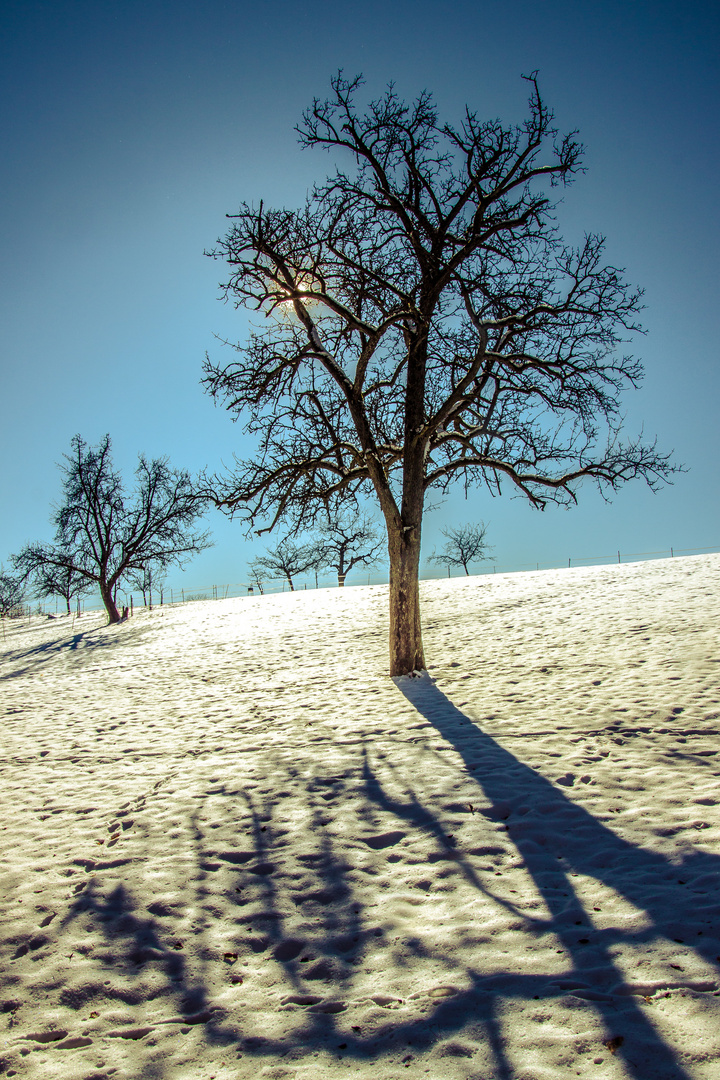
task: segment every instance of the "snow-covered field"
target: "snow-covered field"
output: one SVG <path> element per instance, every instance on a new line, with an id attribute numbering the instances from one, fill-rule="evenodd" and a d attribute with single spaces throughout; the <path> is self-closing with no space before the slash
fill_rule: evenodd
<path id="1" fill-rule="evenodd" d="M 201 1080 L 260 1077 L 485 1080 L 563 1080 L 567 1077 L 718 1080 L 720 1066 L 720 555 L 633 564 L 430 582 L 423 585 L 425 644 L 432 677 L 392 681 L 387 675 L 385 587 L 325 590 L 158 608 L 111 629 L 96 615 L 11 625 L 0 645 L 1 805 L 0 1075 L 69 1080 Z"/>

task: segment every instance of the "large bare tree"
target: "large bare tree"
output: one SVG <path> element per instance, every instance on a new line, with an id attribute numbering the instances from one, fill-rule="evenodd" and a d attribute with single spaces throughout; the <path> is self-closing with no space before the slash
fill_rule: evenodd
<path id="1" fill-rule="evenodd" d="M 188 472 L 170 468 L 167 459 L 148 460 L 140 454 L 134 492 L 129 496 L 119 472 L 113 466 L 110 451 L 110 438 L 106 435 L 96 447 L 90 446 L 78 435 L 73 438 L 70 451 L 62 466 L 64 499 L 54 515 L 55 535 L 53 544 L 31 543 L 12 558 L 14 570 L 25 579 L 38 577 L 49 572 L 71 571 L 79 578 L 99 589 L 110 623 L 121 621 L 114 593 L 123 578 L 151 565 L 160 570 L 172 564 L 182 565 L 192 555 L 210 546 L 209 534 L 195 527 L 206 506 Z"/>
<path id="2" fill-rule="evenodd" d="M 334 152 L 340 168 L 312 190 L 300 211 L 242 205 L 212 255 L 227 262 L 226 299 L 266 315 L 230 364 L 206 363 L 206 388 L 258 438 L 258 453 L 213 482 L 217 503 L 266 529 L 285 519 L 296 528 L 312 525 L 328 501 L 374 492 L 386 523 L 390 568 L 390 670 L 395 676 L 424 668 L 418 582 L 424 498 L 431 487 L 444 492 L 456 481 L 498 494 L 505 482 L 535 507 L 575 501 L 580 483 L 590 477 L 607 491 L 636 476 L 654 486 L 674 470 L 667 457 L 640 439 L 621 440 L 620 392 L 639 383 L 642 365 L 622 352 L 622 342 L 636 327 L 641 293 L 624 282 L 621 270 L 603 262 L 603 238 L 587 234 L 578 247 L 563 245 L 555 225 L 552 188 L 567 183 L 581 170 L 582 148 L 574 133 L 559 137 L 534 76 L 529 77 L 529 115 L 519 127 L 481 119 L 468 109 L 457 126 L 441 122 L 428 92 L 408 105 L 392 89 L 363 109 L 357 104 L 361 81 L 337 75 L 328 101 L 315 101 L 298 128 L 301 144 Z"/>

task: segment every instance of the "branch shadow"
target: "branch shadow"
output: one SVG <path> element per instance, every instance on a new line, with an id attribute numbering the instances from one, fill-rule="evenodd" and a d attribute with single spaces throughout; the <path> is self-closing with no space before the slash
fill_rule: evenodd
<path id="1" fill-rule="evenodd" d="M 80 649 L 90 649 L 104 651 L 109 648 L 114 649 L 128 643 L 120 636 L 97 633 L 100 631 L 111 630 L 123 624 L 109 624 L 103 621 L 76 633 L 71 633 L 27 649 L 6 650 L 3 658 L 6 664 L 25 662 L 23 666 L 0 676 L 0 682 L 33 675 L 41 671 L 45 664 L 62 656 L 67 652 L 73 653 Z M 132 647 L 136 644 L 148 630 L 147 626 L 134 629 Z"/>
<path id="2" fill-rule="evenodd" d="M 226 780 L 201 789 L 186 816 L 189 873 L 176 883 L 176 897 L 140 901 L 129 859 L 75 860 L 88 874 L 57 928 L 64 931 L 83 915 L 90 918 L 104 941 L 94 954 L 99 979 L 66 995 L 60 1003 L 79 1010 L 96 994 L 131 1006 L 146 1000 L 133 992 L 133 980 L 146 970 L 157 973 L 158 991 L 178 1015 L 148 1023 L 201 1025 L 205 1042 L 246 1059 L 292 1061 L 293 1057 L 331 1050 L 352 1065 L 390 1059 L 401 1048 L 428 1053 L 449 1037 L 478 1029 L 492 1064 L 492 1080 L 514 1080 L 511 1032 L 504 1030 L 505 1003 L 555 1000 L 569 993 L 595 1010 L 629 1075 L 637 1080 L 689 1080 L 673 1050 L 654 1027 L 614 959 L 612 948 L 665 937 L 683 941 L 716 966 L 719 943 L 701 908 L 687 910 L 688 890 L 677 878 L 709 889 L 718 880 L 719 858 L 698 851 L 689 856 L 680 871 L 663 856 L 623 840 L 470 722 L 429 678 L 397 680 L 398 691 L 458 752 L 468 773 L 491 805 L 481 812 L 512 841 L 550 914 L 532 916 L 498 893 L 497 878 L 485 876 L 449 828 L 442 811 L 421 796 L 399 760 L 374 767 L 372 733 L 345 760 L 345 768 L 330 774 L 321 754 L 303 774 L 267 745 L 263 750 L 262 782 L 253 788 Z M 400 861 L 399 848 L 384 848 L 388 837 L 414 832 L 432 840 L 427 862 L 442 862 L 463 877 L 464 885 L 515 916 L 532 935 L 556 935 L 571 963 L 562 976 L 507 968 L 488 974 L 459 963 L 467 987 L 443 999 L 433 997 L 409 1014 L 390 1009 L 370 1027 L 351 1026 L 345 1011 L 368 1000 L 367 979 L 361 984 L 359 970 L 385 943 L 383 926 L 368 900 L 383 899 L 376 882 L 366 889 L 355 855 L 359 835 L 390 864 Z M 613 929 L 595 931 L 571 874 L 580 872 L 600 880 L 647 914 L 650 925 L 634 933 Z M 254 973 L 270 967 L 275 971 L 271 1003 L 280 1019 L 273 1030 L 258 1030 L 251 1012 L 211 1004 L 232 983 L 242 984 L 246 965 Z M 294 812 L 303 814 L 305 843 L 297 846 L 277 778 L 297 796 Z M 343 831 L 334 829 L 333 808 L 355 807 L 349 832 L 356 845 L 352 850 Z M 405 964 L 410 970 L 429 954 L 420 934 L 407 941 Z M 165 1076 L 161 1052 L 148 1047 L 144 1076 Z M 178 932 L 178 913 L 193 908 L 193 928 Z M 536 814 L 542 812 L 543 844 L 539 843 Z M 387 832 L 389 815 L 398 824 L 396 833 Z M 124 976 L 101 987 L 112 971 Z M 142 858 L 152 863 L 151 849 Z"/>
<path id="3" fill-rule="evenodd" d="M 482 731 L 446 697 L 429 676 L 395 679 L 399 691 L 453 746 L 491 805 L 485 816 L 506 823 L 507 837 L 513 842 L 552 916 L 544 929 L 557 935 L 572 961 L 573 971 L 555 985 L 593 1002 L 610 1032 L 623 1040 L 615 1050 L 624 1059 L 630 1076 L 647 1080 L 646 1064 L 633 1061 L 632 1042 L 642 1042 L 653 1062 L 653 1076 L 669 1080 L 688 1080 L 674 1053 L 634 1001 L 639 990 L 627 985 L 609 949 L 623 938 L 617 933 L 594 933 L 592 942 L 585 936 L 592 922 L 573 886 L 571 873 L 586 874 L 599 880 L 646 913 L 652 928 L 632 940 L 648 940 L 661 936 L 686 944 L 717 969 L 719 945 L 711 920 L 698 905 L 688 910 L 688 883 L 693 881 L 708 893 L 720 883 L 720 858 L 698 850 L 685 859 L 680 870 L 662 855 L 622 839 Z M 540 989 L 531 978 L 510 974 L 500 982 L 476 977 L 474 989 L 527 999 L 547 993 L 547 984 Z M 368 777 L 368 795 L 407 819 L 418 819 L 418 808 L 390 803 L 373 777 Z M 634 1037 L 627 1042 L 617 1027 L 616 1002 L 623 998 L 623 1026 L 632 1031 Z M 529 818 L 542 807 L 544 847 L 537 842 L 538 828 Z M 463 1005 L 455 998 L 453 1012 Z"/>

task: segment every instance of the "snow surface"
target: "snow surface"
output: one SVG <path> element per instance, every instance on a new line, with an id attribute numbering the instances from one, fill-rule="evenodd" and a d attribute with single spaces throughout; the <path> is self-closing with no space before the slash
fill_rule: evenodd
<path id="1" fill-rule="evenodd" d="M 430 676 L 392 681 L 386 673 L 386 587 L 335 589 L 156 608 L 114 628 L 95 615 L 6 624 L 0 671 L 3 757 L 1 779 L 0 1074 L 22 1078 L 200 1080 L 235 1078 L 424 1077 L 458 1080 L 563 1080 L 567 1077 L 717 1080 L 720 1075 L 720 555 L 624 565 L 428 582 L 421 588 Z"/>

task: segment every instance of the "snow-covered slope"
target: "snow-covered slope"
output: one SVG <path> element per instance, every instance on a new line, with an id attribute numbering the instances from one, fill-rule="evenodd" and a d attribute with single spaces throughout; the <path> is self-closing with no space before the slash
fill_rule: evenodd
<path id="1" fill-rule="evenodd" d="M 428 677 L 393 681 L 387 677 L 386 588 L 327 590 L 157 608 L 115 628 L 95 616 L 7 625 L 0 655 L 1 773 L 0 1074 L 25 1078 L 215 1080 L 261 1076 L 560 1080 L 569 1077 L 718 1080 L 720 1069 L 720 555 L 635 564 L 429 582 L 422 586 Z"/>

